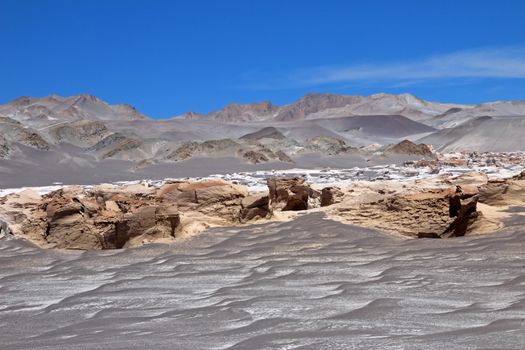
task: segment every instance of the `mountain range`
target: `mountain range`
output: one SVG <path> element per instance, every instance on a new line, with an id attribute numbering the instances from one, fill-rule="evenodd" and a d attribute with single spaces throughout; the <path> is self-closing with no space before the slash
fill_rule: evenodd
<path id="1" fill-rule="evenodd" d="M 500 101 L 473 105 L 444 103 L 426 101 L 410 94 L 376 94 L 368 96 L 350 96 L 331 94 L 308 94 L 292 104 L 280 106 L 267 102 L 248 104 L 230 104 L 219 110 L 204 114 L 189 112 L 172 118 L 157 120 L 149 118 L 128 104 L 111 105 L 94 96 L 83 94 L 70 97 L 50 96 L 42 98 L 22 97 L 0 106 L 0 174 L 2 178 L 15 177 L 26 169 L 40 169 L 44 173 L 54 174 L 62 170 L 78 174 L 88 172 L 112 173 L 135 172 L 161 165 L 175 164 L 176 169 L 188 163 L 196 164 L 195 159 L 204 160 L 223 158 L 233 159 L 241 164 L 292 164 L 305 157 L 348 155 L 365 158 L 405 139 L 433 145 L 436 150 L 443 152 L 466 150 L 503 152 L 525 150 L 525 101 Z"/>

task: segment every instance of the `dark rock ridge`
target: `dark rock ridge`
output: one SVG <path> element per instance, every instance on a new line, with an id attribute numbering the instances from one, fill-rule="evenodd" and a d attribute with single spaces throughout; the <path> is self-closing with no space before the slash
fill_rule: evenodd
<path id="1" fill-rule="evenodd" d="M 426 144 L 416 144 L 408 140 L 404 140 L 399 143 L 389 147 L 386 149 L 386 153 L 394 154 L 417 155 L 434 158 L 436 155 L 434 151 L 430 145 Z"/>
<path id="2" fill-rule="evenodd" d="M 108 129 L 105 124 L 100 121 L 86 120 L 77 121 L 65 124 L 60 124 L 50 128 L 49 132 L 56 141 L 70 144 L 81 147 L 89 147 L 93 146 L 112 133 Z M 96 147 L 100 148 L 100 144 Z"/>
<path id="3" fill-rule="evenodd" d="M 254 164 L 263 163 L 271 161 L 294 162 L 287 154 L 280 150 L 274 151 L 266 146 L 258 143 L 244 143 L 241 141 L 237 142 L 230 139 L 221 139 L 219 140 L 210 140 L 202 142 L 187 142 L 165 156 L 167 160 L 178 161 L 188 159 L 195 156 L 206 157 L 239 155 L 243 160 Z"/>
<path id="4" fill-rule="evenodd" d="M 334 155 L 351 152 L 358 152 L 357 148 L 349 146 L 345 141 L 339 138 L 327 136 L 319 136 L 313 138 L 307 139 L 304 143 L 305 148 L 310 151 L 317 152 L 328 155 Z"/>

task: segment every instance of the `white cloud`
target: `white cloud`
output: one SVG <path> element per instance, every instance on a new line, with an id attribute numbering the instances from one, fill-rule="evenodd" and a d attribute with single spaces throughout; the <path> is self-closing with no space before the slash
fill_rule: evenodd
<path id="1" fill-rule="evenodd" d="M 517 46 L 512 48 L 488 49 L 469 50 L 433 56 L 418 60 L 390 63 L 377 63 L 354 65 L 343 67 L 325 67 L 297 72 L 291 79 L 295 85 L 312 85 L 369 80 L 382 81 L 389 80 L 398 81 L 405 80 L 418 81 L 431 79 L 452 78 L 525 78 L 525 49 Z"/>

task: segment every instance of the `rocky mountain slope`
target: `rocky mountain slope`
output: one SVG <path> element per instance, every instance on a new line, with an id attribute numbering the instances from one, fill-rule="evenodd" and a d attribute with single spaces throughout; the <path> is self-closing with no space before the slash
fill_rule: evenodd
<path id="1" fill-rule="evenodd" d="M 242 163 L 297 163 L 305 155 L 327 156 L 349 154 L 366 159 L 405 139 L 431 144 L 439 151 L 473 150 L 490 151 L 512 151 L 525 150 L 524 138 L 525 132 L 525 101 L 507 101 L 468 105 L 442 103 L 425 101 L 409 94 L 394 95 L 348 96 L 329 94 L 308 94 L 292 104 L 280 106 L 267 102 L 248 104 L 233 104 L 205 115 L 190 112 L 178 117 L 162 120 L 150 119 L 128 104 L 111 105 L 91 95 L 79 95 L 70 97 L 50 96 L 42 98 L 22 97 L 0 106 L 0 173 L 9 174 L 27 168 L 45 166 L 42 159 L 55 159 L 57 171 L 66 166 L 78 172 L 82 169 L 97 169 L 105 173 L 106 167 L 128 171 L 160 164 L 172 164 L 179 167 L 191 159 L 233 158 Z"/>
<path id="2" fill-rule="evenodd" d="M 218 111 L 211 112 L 205 115 L 200 115 L 193 113 L 182 116 L 191 119 L 199 119 L 216 120 L 229 123 L 234 122 L 257 121 L 270 120 L 280 122 L 298 121 L 297 120 L 369 115 L 391 115 L 400 114 L 415 120 L 428 119 L 442 114 L 453 108 L 463 110 L 473 107 L 466 105 L 437 103 L 425 101 L 409 94 L 394 95 L 388 94 L 376 94 L 369 96 L 349 96 L 323 93 L 325 94 L 308 94 L 292 104 L 283 106 L 275 106 L 269 102 L 249 104 L 231 104 Z"/>
<path id="3" fill-rule="evenodd" d="M 509 152 L 520 150 L 525 150 L 525 117 L 521 116 L 497 117 L 484 116 L 470 119 L 454 127 L 442 129 L 432 134 L 421 139 L 421 142 L 432 144 L 439 150 L 444 152 L 468 150 L 475 151 L 488 152 L 492 151 Z"/>

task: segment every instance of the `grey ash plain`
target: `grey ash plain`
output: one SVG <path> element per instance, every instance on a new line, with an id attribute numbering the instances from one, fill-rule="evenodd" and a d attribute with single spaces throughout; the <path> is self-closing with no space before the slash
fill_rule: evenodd
<path id="1" fill-rule="evenodd" d="M 0 244 L 1 273 L 0 316 L 2 349 L 281 349 L 366 349 L 375 348 L 408 349 L 522 349 L 525 342 L 524 255 L 523 220 L 513 219 L 515 223 L 496 235 L 448 240 L 403 240 L 371 230 L 339 224 L 316 214 L 306 214 L 291 222 L 258 225 L 245 228 L 213 229 L 191 241 L 177 246 L 152 245 L 130 250 L 95 252 L 67 252 L 42 250 L 20 241 L 11 240 Z"/>

